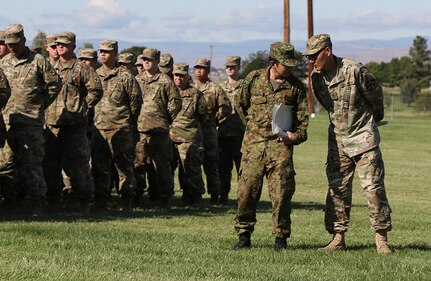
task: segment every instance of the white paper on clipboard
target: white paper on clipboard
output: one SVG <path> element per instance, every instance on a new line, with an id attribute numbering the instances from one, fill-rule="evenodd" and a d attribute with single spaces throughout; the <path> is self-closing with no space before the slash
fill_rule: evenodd
<path id="1" fill-rule="evenodd" d="M 286 105 L 282 104 L 277 104 L 273 106 L 272 113 L 272 132 L 275 134 L 279 135 L 280 137 L 284 137 L 286 131 L 291 131 L 292 127 L 292 110 L 293 106 Z"/>

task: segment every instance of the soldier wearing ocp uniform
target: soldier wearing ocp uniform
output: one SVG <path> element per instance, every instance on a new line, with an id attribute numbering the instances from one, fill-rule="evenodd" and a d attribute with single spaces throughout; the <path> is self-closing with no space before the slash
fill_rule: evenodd
<path id="1" fill-rule="evenodd" d="M 44 153 L 44 139 L 43 135 L 44 111 L 56 98 L 62 86 L 61 80 L 51 65 L 42 55 L 32 52 L 25 44 L 26 40 L 24 33 L 23 26 L 19 24 L 12 24 L 5 29 L 5 42 L 13 51 L 4 57 L 0 62 L 0 66 L 4 72 L 11 88 L 11 95 L 3 111 L 3 115 L 7 130 L 7 143 L 1 150 L 1 164 L 0 175 L 5 198 L 13 202 L 20 195 L 30 200 L 30 211 L 32 215 L 39 215 L 46 196 L 46 184 L 43 177 L 42 164 Z M 23 189 L 18 189 L 17 182 L 18 178 Z"/>
<path id="2" fill-rule="evenodd" d="M 5 40 L 4 35 L 4 30 L 0 30 L 0 59 L 7 55 L 9 52 L 9 50 L 4 40 Z"/>
<path id="3" fill-rule="evenodd" d="M 92 167 L 95 184 L 95 199 L 96 207 L 106 209 L 111 193 L 111 183 L 113 169 L 118 173 L 119 181 L 119 192 L 121 196 L 123 211 L 128 212 L 132 210 L 131 201 L 135 194 L 136 182 L 133 168 L 134 152 L 134 132 L 136 129 L 136 121 L 140 111 L 142 103 L 142 94 L 137 82 L 128 69 L 123 66 L 118 66 L 117 62 L 118 48 L 118 42 L 113 40 L 105 40 L 100 43 L 99 51 L 101 60 L 103 64 L 97 71 L 101 80 L 102 86 L 104 91 L 102 99 L 95 107 L 95 114 L 94 121 L 95 129 L 93 133 L 93 144 Z"/>
<path id="4" fill-rule="evenodd" d="M 226 58 L 225 67 L 228 78 L 220 84 L 220 85 L 227 95 L 232 106 L 232 114 L 228 116 L 224 122 L 222 122 L 218 128 L 218 141 L 220 162 L 219 165 L 219 173 L 221 184 L 220 199 L 220 203 L 224 205 L 228 204 L 228 195 L 231 188 L 232 171 L 234 164 L 238 175 L 240 166 L 241 156 L 241 146 L 245 129 L 245 122 L 242 111 L 239 107 L 239 96 L 243 79 L 241 79 L 239 74 L 241 62 L 241 58 L 238 56 L 229 56 Z"/>
<path id="5" fill-rule="evenodd" d="M 251 244 L 250 238 L 256 222 L 256 209 L 262 190 L 263 180 L 266 176 L 272 207 L 272 219 L 273 223 L 272 232 L 276 237 L 274 247 L 276 251 L 287 249 L 287 239 L 291 234 L 291 220 L 290 216 L 292 207 L 291 200 L 296 188 L 293 158 L 293 147 L 307 140 L 308 114 L 306 89 L 302 82 L 292 74 L 292 69 L 300 63 L 294 56 L 294 49 L 292 45 L 280 42 L 275 42 L 270 45 L 269 67 L 251 72 L 245 79 L 240 96 L 240 105 L 247 120 L 247 124 L 241 151 L 242 155 L 241 165 L 238 182 L 238 205 L 235 228 L 240 239 L 233 249 L 249 248 Z M 277 134 L 272 129 L 272 112 L 275 105 L 286 106 L 291 106 L 292 116 L 291 130 Z"/>
<path id="6" fill-rule="evenodd" d="M 89 205 L 94 195 L 94 187 L 89 164 L 90 156 L 90 144 L 87 136 L 88 110 L 94 107 L 102 98 L 103 92 L 100 80 L 94 69 L 88 66 L 76 58 L 73 52 L 76 47 L 76 38 L 73 32 L 62 32 L 56 36 L 55 42 L 58 48 L 59 60 L 55 63 L 54 68 L 61 78 L 64 86 L 55 100 L 45 111 L 45 146 L 44 175 L 48 190 L 48 203 L 55 205 L 59 202 L 62 188 L 61 168 L 69 176 L 71 185 L 80 203 L 80 210 L 84 213 L 89 213 Z"/>
<path id="7" fill-rule="evenodd" d="M 201 92 L 189 84 L 189 65 L 184 63 L 175 63 L 173 67 L 174 83 L 179 89 L 182 101 L 182 108 L 171 125 L 170 128 L 170 137 L 175 145 L 174 157 L 179 160 L 179 181 L 183 194 L 182 198 L 184 204 L 198 207 L 201 195 L 205 193 L 204 185 L 201 168 L 202 164 L 203 132 L 203 128 L 207 119 L 207 111 L 206 102 Z"/>
<path id="8" fill-rule="evenodd" d="M 356 169 L 363 190 L 367 197 L 371 228 L 375 233 L 376 252 L 385 254 L 390 252 L 387 241 L 387 232 L 392 229 L 391 210 L 387 197 L 384 181 L 384 164 L 379 146 L 380 138 L 377 122 L 383 119 L 384 114 L 383 91 L 376 78 L 367 68 L 360 63 L 349 59 L 337 57 L 332 53 L 332 43 L 329 34 L 317 34 L 307 40 L 304 54 L 313 65 L 314 69 L 311 75 L 313 90 L 316 98 L 328 112 L 330 124 L 328 130 L 328 149 L 327 164 L 328 192 L 326 200 L 325 217 L 326 230 L 333 235 L 332 241 L 325 247 L 320 249 L 325 251 L 346 250 L 345 235 L 349 225 L 352 202 L 352 183 L 354 174 Z"/>
<path id="9" fill-rule="evenodd" d="M 203 93 L 207 104 L 208 115 L 207 124 L 203 127 L 204 137 L 203 143 L 205 151 L 204 152 L 203 166 L 207 181 L 207 191 L 211 196 L 211 204 L 216 206 L 219 202 L 220 190 L 220 179 L 218 169 L 219 164 L 218 137 L 217 127 L 231 114 L 232 109 L 229 99 L 223 89 L 217 84 L 210 80 L 209 76 L 211 64 L 210 60 L 204 58 L 200 58 L 196 60 L 194 67 L 194 72 L 196 80 L 193 84 L 193 86 Z"/>
<path id="10" fill-rule="evenodd" d="M 165 74 L 169 76 L 172 80 L 173 78 L 173 68 L 174 60 L 171 54 L 167 53 L 165 53 L 160 55 L 160 59 L 159 66 L 160 72 Z"/>

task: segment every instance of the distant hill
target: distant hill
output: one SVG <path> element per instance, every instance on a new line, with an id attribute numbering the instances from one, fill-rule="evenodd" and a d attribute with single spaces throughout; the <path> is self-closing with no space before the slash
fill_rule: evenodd
<path id="1" fill-rule="evenodd" d="M 233 55 L 239 55 L 244 59 L 248 58 L 249 54 L 254 53 L 260 50 L 267 50 L 269 53 L 269 46 L 274 40 L 252 40 L 229 43 L 209 42 L 187 42 L 175 41 L 169 42 L 165 41 L 155 42 L 134 42 L 120 41 L 119 44 L 120 51 L 133 46 L 140 46 L 151 47 L 160 49 L 162 53 L 172 53 L 176 62 L 185 62 L 192 65 L 196 58 L 204 57 L 208 58 L 212 57 L 212 65 L 217 68 L 222 67 L 226 56 Z M 388 62 L 393 58 L 407 56 L 409 49 L 413 44 L 414 37 L 407 37 L 388 40 L 381 40 L 369 39 L 350 41 L 334 41 L 334 53 L 339 56 L 348 57 L 366 63 L 371 61 L 382 62 Z M 78 49 L 84 43 L 92 43 L 95 48 L 99 47 L 99 42 L 103 39 L 86 39 L 77 41 Z M 305 41 L 293 40 L 292 43 L 302 53 L 305 49 Z M 424 36 L 431 45 L 431 36 Z"/>

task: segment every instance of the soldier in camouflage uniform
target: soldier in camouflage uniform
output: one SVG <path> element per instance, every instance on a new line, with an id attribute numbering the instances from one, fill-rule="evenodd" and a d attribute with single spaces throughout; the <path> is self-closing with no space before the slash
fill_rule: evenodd
<path id="1" fill-rule="evenodd" d="M 0 66 L 3 70 L 9 82 L 11 89 L 11 95 L 3 111 L 3 115 L 7 130 L 7 142 L 0 152 L 1 157 L 0 176 L 5 198 L 12 206 L 18 195 L 29 200 L 31 215 L 40 215 L 46 196 L 46 184 L 43 177 L 42 162 L 44 155 L 44 139 L 43 135 L 44 111 L 56 98 L 62 86 L 61 80 L 51 65 L 42 55 L 32 52 L 25 44 L 26 40 L 24 33 L 23 26 L 19 24 L 12 24 L 5 29 L 5 41 L 11 52 L 0 61 Z M 18 179 L 21 187 L 17 185 Z"/>
<path id="2" fill-rule="evenodd" d="M 220 179 L 218 169 L 219 164 L 218 139 L 217 127 L 231 114 L 232 109 L 229 99 L 226 94 L 220 86 L 210 80 L 209 76 L 211 64 L 210 60 L 204 58 L 200 58 L 196 60 L 194 68 L 194 73 L 196 80 L 193 84 L 193 86 L 203 93 L 207 104 L 208 116 L 207 124 L 203 127 L 204 137 L 203 141 L 205 152 L 204 150 L 203 167 L 206 175 L 207 189 L 208 192 L 211 196 L 211 205 L 219 205 L 220 189 Z"/>
<path id="3" fill-rule="evenodd" d="M 136 70 L 138 74 L 142 74 L 140 73 L 144 72 L 143 63 L 143 56 L 141 53 L 137 58 L 135 64 Z"/>
<path id="4" fill-rule="evenodd" d="M 207 109 L 205 100 L 202 93 L 188 83 L 190 78 L 188 73 L 189 69 L 189 65 L 184 63 L 175 63 L 173 66 L 174 84 L 179 88 L 182 101 L 182 108 L 171 125 L 170 132 L 171 139 L 175 145 L 175 160 L 179 159 L 179 181 L 183 194 L 182 198 L 184 204 L 198 207 L 200 199 L 205 192 L 201 169 L 203 145 L 202 143 L 203 137 L 202 127 L 204 126 L 207 119 Z"/>
<path id="5" fill-rule="evenodd" d="M 173 78 L 173 68 L 174 60 L 171 54 L 167 53 L 165 53 L 160 55 L 160 59 L 159 66 L 160 72 L 165 74 L 169 76 L 172 80 Z"/>
<path id="6" fill-rule="evenodd" d="M 136 76 L 138 74 L 133 62 L 133 54 L 129 53 L 120 53 L 118 57 L 118 64 L 121 66 L 125 66 L 131 72 L 133 76 Z"/>
<path id="7" fill-rule="evenodd" d="M 98 56 L 97 55 L 97 51 L 91 48 L 80 48 L 78 52 L 78 59 L 87 65 L 94 69 L 96 69 L 100 66 L 97 60 Z"/>
<path id="8" fill-rule="evenodd" d="M 234 163 L 236 168 L 237 175 L 239 171 L 241 158 L 241 146 L 245 129 L 245 125 L 242 120 L 243 116 L 242 112 L 237 106 L 242 83 L 244 79 L 241 79 L 239 74 L 241 58 L 238 56 L 227 56 L 225 65 L 227 77 L 228 79 L 220 84 L 222 88 L 228 96 L 232 106 L 232 114 L 226 118 L 226 119 L 218 128 L 218 141 L 220 162 L 219 165 L 219 173 L 221 184 L 220 204 L 227 205 L 228 201 L 228 195 L 231 188 L 232 170 Z"/>
<path id="9" fill-rule="evenodd" d="M 174 193 L 174 183 L 171 163 L 173 159 L 173 146 L 169 136 L 169 126 L 175 118 L 181 109 L 181 97 L 172 80 L 167 75 L 160 72 L 158 65 L 160 58 L 160 50 L 152 48 L 146 48 L 143 52 L 143 64 L 145 71 L 136 77 L 142 89 L 144 104 L 138 119 L 139 140 L 136 145 L 136 149 L 135 170 L 138 178 L 143 186 L 142 180 L 145 179 L 144 173 L 147 172 L 150 187 L 155 187 L 154 191 L 150 190 L 150 196 L 152 200 L 160 199 L 160 208 L 170 208 L 170 200 Z"/>
<path id="10" fill-rule="evenodd" d="M 0 59 L 1 59 L 9 53 L 9 50 L 4 40 L 5 40 L 4 35 L 4 30 L 0 30 Z"/>
<path id="11" fill-rule="evenodd" d="M 391 211 L 386 194 L 384 182 L 384 166 L 381 152 L 379 147 L 380 137 L 377 125 L 384 115 L 383 92 L 374 75 L 362 64 L 349 59 L 336 57 L 332 52 L 332 44 L 329 34 L 320 34 L 311 37 L 306 44 L 307 49 L 304 54 L 314 66 L 314 70 L 311 76 L 314 94 L 316 98 L 329 113 L 327 173 L 329 188 L 326 201 L 325 216 L 325 223 L 327 231 L 333 235 L 333 240 L 327 246 L 321 249 L 326 251 L 346 249 L 344 235 L 348 228 L 352 203 L 352 183 L 355 169 L 358 173 L 362 188 L 367 197 L 372 230 L 376 232 L 376 244 L 378 253 L 390 253 L 387 241 L 387 232 L 391 230 L 392 225 L 390 215 Z"/>
<path id="12" fill-rule="evenodd" d="M 54 68 L 61 78 L 63 83 L 63 87 L 56 99 L 45 111 L 45 146 L 44 175 L 48 190 L 47 195 L 47 201 L 55 206 L 59 202 L 62 189 L 62 181 L 61 168 L 69 176 L 71 185 L 80 203 L 80 212 L 89 213 L 89 204 L 94 195 L 94 188 L 89 164 L 90 156 L 90 145 L 87 136 L 87 118 L 88 110 L 94 107 L 102 98 L 103 92 L 100 80 L 94 69 L 75 58 L 76 38 L 73 32 L 61 32 L 57 37 L 55 42 L 58 50 L 59 60 L 55 63 Z"/>
<path id="13" fill-rule="evenodd" d="M 287 239 L 291 233 L 291 200 L 295 190 L 295 174 L 293 160 L 293 145 L 297 145 L 307 140 L 308 114 L 306 89 L 302 82 L 292 74 L 292 69 L 300 62 L 294 58 L 294 49 L 292 45 L 280 42 L 274 42 L 270 47 L 269 67 L 251 72 L 245 79 L 240 96 L 240 105 L 247 120 L 247 124 L 241 151 L 242 155 L 241 165 L 238 182 L 238 205 L 235 228 L 239 236 L 239 240 L 234 246 L 235 250 L 252 247 L 250 239 L 256 222 L 256 208 L 262 191 L 263 177 L 267 178 L 269 193 L 272 204 L 272 218 L 273 222 L 272 233 L 276 235 L 274 247 L 276 251 L 287 249 Z M 275 105 L 292 106 L 292 118 L 291 131 L 281 132 L 275 134 L 272 129 L 272 111 Z"/>
<path id="14" fill-rule="evenodd" d="M 48 53 L 49 57 L 48 58 L 49 62 L 54 66 L 56 62 L 59 58 L 59 54 L 58 54 L 56 41 L 57 35 L 55 34 L 50 34 L 52 35 L 47 35 L 45 41 L 45 49 Z"/>
<path id="15" fill-rule="evenodd" d="M 111 193 L 112 172 L 118 172 L 119 182 L 119 189 L 118 191 L 121 196 L 122 206 L 122 211 L 127 212 L 132 211 L 131 201 L 135 194 L 136 183 L 133 166 L 134 155 L 134 133 L 136 129 L 136 121 L 140 111 L 142 103 L 142 96 L 141 91 L 137 82 L 128 69 L 124 67 L 119 67 L 117 63 L 118 45 L 117 41 L 109 40 L 105 40 L 100 43 L 99 51 L 101 60 L 103 64 L 97 71 L 102 83 L 104 93 L 101 101 L 96 105 L 95 110 L 94 124 L 96 129 L 93 133 L 93 142 L 92 167 L 95 186 L 95 199 L 96 207 L 100 209 L 106 209 Z"/>

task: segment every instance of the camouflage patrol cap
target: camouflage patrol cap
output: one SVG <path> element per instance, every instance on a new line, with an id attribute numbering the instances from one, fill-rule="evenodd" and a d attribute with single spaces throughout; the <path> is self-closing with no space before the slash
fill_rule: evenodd
<path id="1" fill-rule="evenodd" d="M 226 57 L 225 67 L 226 66 L 236 66 L 240 65 L 241 59 L 239 56 L 230 56 Z"/>
<path id="2" fill-rule="evenodd" d="M 78 50 L 78 59 L 97 59 L 97 53 L 94 49 L 90 48 L 82 48 Z"/>
<path id="3" fill-rule="evenodd" d="M 46 45 L 51 46 L 55 46 L 56 44 L 57 35 L 55 34 L 51 34 L 46 36 L 45 41 Z"/>
<path id="4" fill-rule="evenodd" d="M 292 67 L 296 66 L 300 63 L 294 56 L 294 49 L 293 45 L 287 43 L 281 42 L 275 42 L 271 44 L 270 49 L 270 57 L 277 60 L 279 62 L 288 67 Z"/>
<path id="5" fill-rule="evenodd" d="M 173 64 L 173 59 L 172 55 L 168 53 L 163 53 L 165 54 L 161 54 L 160 57 L 159 67 L 166 67 L 172 64 Z"/>
<path id="6" fill-rule="evenodd" d="M 5 31 L 4 30 L 0 30 L 0 43 L 3 43 L 4 45 L 5 35 Z"/>
<path id="7" fill-rule="evenodd" d="M 123 63 L 128 64 L 133 62 L 133 54 L 129 53 L 122 53 L 118 55 L 118 61 L 119 63 Z"/>
<path id="8" fill-rule="evenodd" d="M 24 37 L 24 30 L 22 25 L 20 24 L 12 24 L 5 28 L 4 40 L 6 44 L 15 44 L 21 41 Z"/>
<path id="9" fill-rule="evenodd" d="M 195 63 L 194 67 L 198 67 L 196 66 L 207 68 L 209 69 L 211 65 L 211 61 L 207 59 L 203 58 L 198 58 Z"/>
<path id="10" fill-rule="evenodd" d="M 159 60 L 160 58 L 160 50 L 153 48 L 147 48 L 145 49 L 144 49 L 142 54 L 143 56 L 143 58 L 147 58 L 151 60 Z"/>
<path id="11" fill-rule="evenodd" d="M 331 47 L 332 43 L 329 35 L 327 34 L 319 34 L 311 37 L 306 41 L 306 49 L 304 53 L 304 55 L 305 55 L 309 56 L 314 54 L 327 47 Z"/>
<path id="12" fill-rule="evenodd" d="M 143 54 L 142 54 L 138 55 L 138 56 L 136 60 L 135 65 L 143 65 L 143 59 L 142 61 L 143 57 Z"/>
<path id="13" fill-rule="evenodd" d="M 76 37 L 74 33 L 66 31 L 67 32 L 62 32 L 58 34 L 57 33 L 57 37 L 55 41 L 57 43 L 67 44 L 71 44 L 76 42 Z"/>
<path id="14" fill-rule="evenodd" d="M 177 74 L 184 75 L 188 74 L 189 70 L 189 65 L 185 63 L 174 63 L 173 66 L 173 74 Z"/>
<path id="15" fill-rule="evenodd" d="M 100 42 L 99 50 L 109 51 L 113 51 L 112 50 L 118 51 L 118 42 L 114 40 L 104 40 Z"/>

